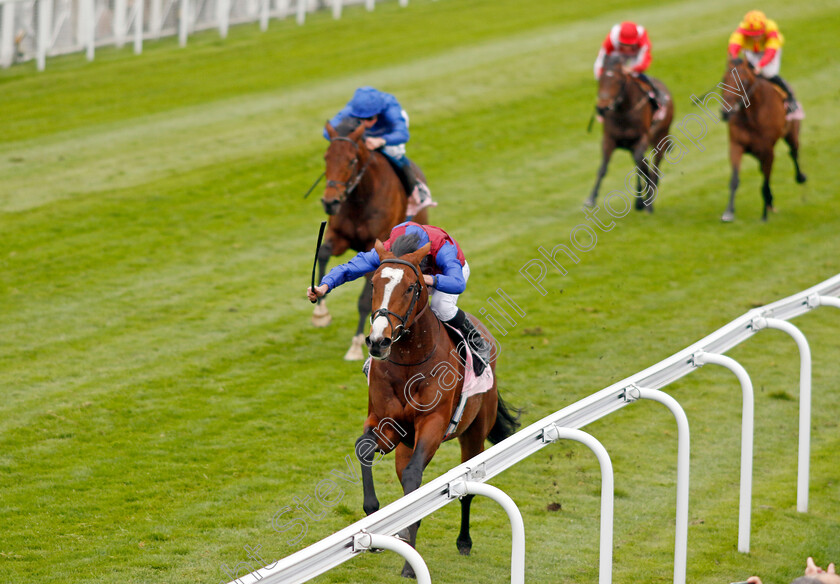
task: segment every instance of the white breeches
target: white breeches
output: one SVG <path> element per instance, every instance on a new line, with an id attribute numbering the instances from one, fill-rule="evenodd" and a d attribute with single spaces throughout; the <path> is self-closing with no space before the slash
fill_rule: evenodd
<path id="1" fill-rule="evenodd" d="M 456 316 L 458 310 L 457 303 L 459 296 L 458 294 L 450 294 L 432 289 L 431 292 L 430 306 L 432 311 L 440 320 L 445 322 L 450 320 Z M 470 269 L 466 260 L 462 269 L 465 282 L 469 279 Z"/>
<path id="2" fill-rule="evenodd" d="M 773 59 L 761 69 L 760 76 L 767 78 L 771 78 L 779 74 L 780 68 L 782 50 L 778 49 Z M 745 51 L 745 56 L 748 62 L 756 67 L 764 55 L 764 52 L 759 52 Z"/>

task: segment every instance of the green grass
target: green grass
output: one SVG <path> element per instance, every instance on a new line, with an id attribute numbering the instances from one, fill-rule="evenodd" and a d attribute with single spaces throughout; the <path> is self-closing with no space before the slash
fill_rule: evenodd
<path id="1" fill-rule="evenodd" d="M 276 21 L 265 34 L 250 25 L 235 27 L 225 42 L 211 31 L 193 36 L 185 50 L 172 39 L 146 44 L 142 57 L 125 50 L 101 49 L 91 64 L 81 54 L 51 59 L 42 74 L 29 63 L 0 72 L 0 177 L 0 582 L 227 582 L 220 566 L 248 561 L 244 546 L 258 546 L 267 562 L 283 557 L 361 518 L 361 492 L 354 488 L 294 545 L 270 526 L 275 513 L 310 494 L 350 454 L 366 413 L 365 384 L 358 365 L 340 360 L 354 328 L 357 285 L 332 294 L 333 326 L 311 329 L 305 295 L 320 204 L 300 198 L 323 167 L 321 126 L 362 83 L 395 93 L 412 116 L 410 155 L 422 165 L 440 205 L 432 219 L 460 240 L 473 269 L 461 306 L 474 312 L 501 286 L 528 314 L 501 342 L 500 389 L 530 423 L 674 353 L 751 308 L 797 292 L 839 272 L 837 204 L 840 63 L 824 58 L 840 26 L 838 1 L 764 5 L 787 37 L 783 70 L 806 108 L 801 159 L 810 183 L 798 187 L 782 144 L 772 180 L 779 212 L 763 225 L 756 162 L 745 160 L 735 225 L 718 222 L 727 197 L 726 133 L 722 124 L 710 127 L 703 153 L 692 146 L 679 165 L 666 166 L 655 215 L 628 214 L 563 276 L 549 273 L 543 298 L 517 272 L 542 246 L 551 249 L 584 220 L 580 205 L 594 181 L 600 138 L 585 131 L 595 94 L 590 65 L 610 24 L 631 17 L 648 26 L 656 51 L 652 70 L 674 93 L 678 118 L 695 111 L 688 98 L 712 88 L 723 74 L 726 38 L 751 2 L 606 2 L 415 0 L 406 9 L 384 2 L 373 14 L 351 7 L 340 22 L 318 13 L 303 27 Z M 692 432 L 688 581 L 713 584 L 760 574 L 766 582 L 786 582 L 801 573 L 807 554 L 824 563 L 840 560 L 838 448 L 840 315 L 826 307 L 796 320 L 811 342 L 815 366 L 810 513 L 795 513 L 798 355 L 785 334 L 765 331 L 729 353 L 750 371 L 757 392 L 752 553 L 736 552 L 741 391 L 731 373 L 708 366 L 668 388 L 686 409 Z M 676 425 L 664 407 L 639 403 L 586 427 L 611 453 L 616 473 L 615 582 L 667 582 L 672 575 L 676 458 Z M 598 463 L 584 447 L 562 442 L 493 479 L 521 506 L 527 533 L 526 581 L 597 582 L 599 485 Z M 453 504 L 423 520 L 418 543 L 437 584 L 509 581 L 509 526 L 501 510 L 488 501 L 475 501 L 472 558 L 455 552 L 459 508 Z M 401 582 L 396 555 L 363 556 L 319 578 L 318 582 Z M 383 504 L 401 494 L 390 458 L 374 472 Z M 620 188 L 632 165 L 626 153 L 616 154 L 601 194 Z M 458 447 L 447 443 L 426 470 L 427 480 L 458 464 Z"/>

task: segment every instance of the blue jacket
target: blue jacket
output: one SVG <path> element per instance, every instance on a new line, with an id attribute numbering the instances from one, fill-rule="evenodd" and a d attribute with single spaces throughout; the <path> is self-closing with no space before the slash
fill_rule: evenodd
<path id="1" fill-rule="evenodd" d="M 380 92 L 386 103 L 384 110 L 378 114 L 378 118 L 374 126 L 366 131 L 365 136 L 384 138 L 387 146 L 403 145 L 409 141 L 409 133 L 407 124 L 402 112 L 402 108 L 394 96 L 384 92 Z M 330 124 L 336 128 L 340 122 L 350 115 L 349 103 L 331 119 Z M 325 129 L 323 134 L 326 139 L 330 139 Z"/>
<path id="2" fill-rule="evenodd" d="M 434 256 L 435 289 L 448 294 L 460 294 L 464 292 L 466 286 L 457 243 L 453 240 L 444 242 Z M 327 284 L 330 290 L 345 283 L 356 279 L 368 273 L 376 270 L 380 265 L 380 259 L 375 249 L 367 252 L 361 252 L 347 262 L 335 267 L 322 279 L 321 284 Z M 408 234 L 417 233 L 420 237 L 420 247 L 431 241 L 428 235 L 421 225 L 415 223 L 407 222 L 394 227 L 388 240 L 384 242 L 388 250 L 394 239 L 404 233 Z"/>

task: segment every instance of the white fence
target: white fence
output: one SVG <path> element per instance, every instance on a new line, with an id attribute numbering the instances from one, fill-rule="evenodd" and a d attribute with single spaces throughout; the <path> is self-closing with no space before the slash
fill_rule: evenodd
<path id="1" fill-rule="evenodd" d="M 429 584 L 431 580 L 428 569 L 419 553 L 393 535 L 452 501 L 467 494 L 481 494 L 499 501 L 511 519 L 512 539 L 511 584 L 523 584 L 525 541 L 522 518 L 512 499 L 498 489 L 484 482 L 548 445 L 562 439 L 578 440 L 590 447 L 598 457 L 602 469 L 600 561 L 600 584 L 610 584 L 612 575 L 613 479 L 609 456 L 597 440 L 578 429 L 640 399 L 650 399 L 666 405 L 678 419 L 677 501 L 674 573 L 674 584 L 685 584 L 689 485 L 689 435 L 687 417 L 675 399 L 658 390 L 707 364 L 721 365 L 733 371 L 740 382 L 743 396 L 738 550 L 749 552 L 752 484 L 753 392 L 749 375 L 739 363 L 721 354 L 765 328 L 780 329 L 794 338 L 800 353 L 800 383 L 797 510 L 806 513 L 808 505 L 811 392 L 811 362 L 809 346 L 803 334 L 788 320 L 821 306 L 840 307 L 840 279 L 840 274 L 796 295 L 748 312 L 705 338 L 655 365 L 608 387 L 537 422 L 373 514 L 322 540 L 275 563 L 270 569 L 264 568 L 238 578 L 230 584 L 294 584 L 307 581 L 372 548 L 392 550 L 400 554 L 414 566 L 419 584 Z"/>
<path id="2" fill-rule="evenodd" d="M 283 19 L 294 13 L 298 24 L 304 24 L 307 13 L 330 7 L 335 18 L 340 18 L 343 5 L 364 4 L 369 11 L 374 9 L 376 0 L 0 0 L 0 66 L 7 67 L 14 63 L 36 59 L 38 70 L 44 70 L 47 56 L 85 51 L 89 61 L 93 60 L 96 47 L 109 46 L 123 47 L 130 39 L 137 54 L 142 53 L 143 40 L 178 35 L 181 46 L 185 46 L 190 32 L 217 28 L 222 38 L 226 38 L 229 25 L 257 21 L 265 31 L 271 18 Z M 409 0 L 398 0 L 401 6 L 406 6 Z"/>

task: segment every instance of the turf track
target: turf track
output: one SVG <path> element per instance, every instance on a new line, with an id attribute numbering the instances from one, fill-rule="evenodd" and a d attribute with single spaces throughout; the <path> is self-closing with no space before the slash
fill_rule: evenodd
<path id="1" fill-rule="evenodd" d="M 503 342 L 499 370 L 503 395 L 533 421 L 675 352 L 749 309 L 802 289 L 839 272 L 838 155 L 840 64 L 829 58 L 840 22 L 838 1 L 764 4 L 787 38 L 782 69 L 805 105 L 802 163 L 810 183 L 794 185 L 792 165 L 779 145 L 773 183 L 779 213 L 761 224 L 758 167 L 751 159 L 744 164 L 735 225 L 720 225 L 728 178 L 723 124 L 710 127 L 703 153 L 691 146 L 681 163 L 667 168 L 654 216 L 626 216 L 564 277 L 549 275 L 544 299 L 517 274 L 538 248 L 562 243 L 584 218 L 580 206 L 595 177 L 599 136 L 584 132 L 594 98 L 591 63 L 608 26 L 628 16 L 648 26 L 656 51 L 651 72 L 665 80 L 676 98 L 676 119 L 695 111 L 688 98 L 712 88 L 723 73 L 726 37 L 751 2 L 604 2 L 417 0 L 405 9 L 383 3 L 374 14 L 351 8 L 339 23 L 320 13 L 302 27 L 275 21 L 265 35 L 248 25 L 234 28 L 224 43 L 212 32 L 195 35 L 183 51 L 170 39 L 148 44 L 140 58 L 125 50 L 99 50 L 94 64 L 77 55 L 53 59 L 41 75 L 29 64 L 0 72 L 0 274 L 0 582 L 215 582 L 226 578 L 219 565 L 248 561 L 243 546 L 259 546 L 266 560 L 282 557 L 361 517 L 361 492 L 354 488 L 294 545 L 271 529 L 271 517 L 341 467 L 360 431 L 367 399 L 359 366 L 340 361 L 351 332 L 357 287 L 333 293 L 334 325 L 321 331 L 308 327 L 309 305 L 303 298 L 320 211 L 317 201 L 299 198 L 322 168 L 320 127 L 361 83 L 396 93 L 412 115 L 410 154 L 422 165 L 441 204 L 433 218 L 461 241 L 474 270 L 462 306 L 474 312 L 501 285 L 528 313 Z M 754 376 L 757 421 L 752 554 L 743 556 L 736 549 L 740 392 L 731 374 L 707 367 L 668 389 L 686 408 L 692 431 L 689 581 L 713 584 L 761 574 L 766 583 L 790 581 L 810 553 L 821 562 L 840 560 L 838 447 L 840 314 L 824 309 L 796 320 L 813 344 L 815 396 L 810 514 L 795 513 L 797 358 L 792 341 L 769 331 L 731 352 Z M 617 475 L 615 582 L 668 582 L 672 572 L 676 432 L 670 413 L 652 404 L 629 408 L 587 428 L 610 450 Z M 527 581 L 592 582 L 597 580 L 598 464 L 585 448 L 564 443 L 493 480 L 517 500 L 527 523 Z M 473 558 L 456 555 L 457 507 L 452 505 L 424 520 L 418 542 L 436 583 L 506 582 L 510 530 L 500 510 L 483 500 L 474 505 Z M 385 554 L 363 557 L 319 579 L 324 582 L 398 582 L 399 559 Z M 399 496 L 390 460 L 375 472 L 383 502 Z M 621 186 L 630 158 L 618 153 L 601 194 Z M 435 476 L 458 462 L 458 448 L 449 443 L 426 471 Z"/>

